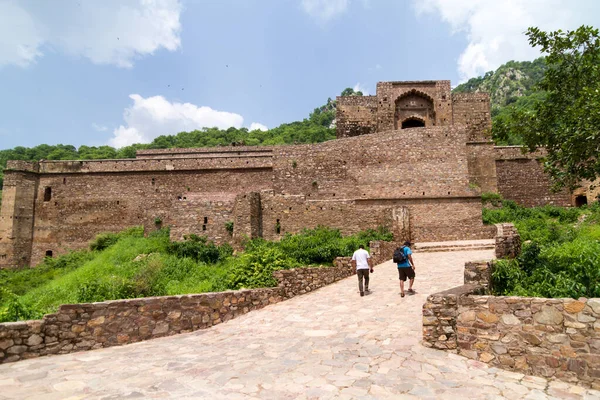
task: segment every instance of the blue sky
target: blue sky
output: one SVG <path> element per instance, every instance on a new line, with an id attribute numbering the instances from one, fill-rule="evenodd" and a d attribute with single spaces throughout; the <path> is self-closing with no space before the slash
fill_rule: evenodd
<path id="1" fill-rule="evenodd" d="M 309 112 L 347 87 L 357 87 L 373 95 L 377 81 L 448 79 L 454 84 L 492 69 L 509 60 L 535 59 L 539 52 L 530 48 L 522 32 L 531 24 L 546 29 L 572 29 L 584 23 L 600 26 L 600 6 L 593 1 L 540 0 L 495 2 L 468 0 L 153 0 L 61 0 L 52 2 L 39 0 L 0 0 L 0 129 L 0 149 L 41 144 L 110 145 L 118 147 L 136 142 L 150 142 L 155 136 L 208 126 L 265 128 L 308 117 Z"/>

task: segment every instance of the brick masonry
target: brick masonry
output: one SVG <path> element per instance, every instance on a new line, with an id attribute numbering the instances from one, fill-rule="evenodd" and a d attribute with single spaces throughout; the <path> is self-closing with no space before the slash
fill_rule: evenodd
<path id="1" fill-rule="evenodd" d="M 341 257 L 334 260 L 334 267 L 301 268 L 273 272 L 279 286 L 270 288 L 174 296 L 121 300 L 82 304 L 61 305 L 57 313 L 45 315 L 42 320 L 0 323 L 0 364 L 54 354 L 63 354 L 120 345 L 207 328 L 257 309 L 309 292 L 354 274 L 349 257 Z"/>

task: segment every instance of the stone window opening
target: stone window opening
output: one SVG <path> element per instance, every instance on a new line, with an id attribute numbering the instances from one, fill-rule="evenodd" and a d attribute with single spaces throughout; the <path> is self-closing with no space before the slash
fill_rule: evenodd
<path id="1" fill-rule="evenodd" d="M 182 196 L 177 196 L 177 200 L 181 201 L 182 200 Z"/>
<path id="2" fill-rule="evenodd" d="M 52 192 L 51 187 L 45 187 L 44 192 L 44 202 L 48 202 L 51 200 L 52 196 Z"/>
<path id="3" fill-rule="evenodd" d="M 155 185 L 155 178 L 152 178 L 151 180 L 151 184 L 154 185 Z"/>
<path id="4" fill-rule="evenodd" d="M 116 201 L 116 204 L 119 205 L 120 203 L 120 201 Z"/>
<path id="5" fill-rule="evenodd" d="M 205 216 L 204 219 L 204 224 L 207 224 L 208 222 L 208 217 Z"/>
<path id="6" fill-rule="evenodd" d="M 45 256 L 48 257 L 52 258 L 53 256 L 53 252 L 52 250 L 48 250 L 45 252 Z"/>
<path id="7" fill-rule="evenodd" d="M 276 234 L 280 234 L 281 232 L 281 228 L 280 219 L 276 219 L 276 227 L 275 225 Z"/>
<path id="8" fill-rule="evenodd" d="M 575 206 L 577 207 L 581 207 L 588 204 L 587 197 L 586 195 L 577 195 L 575 199 Z"/>
<path id="9" fill-rule="evenodd" d="M 66 184 L 66 178 L 63 178 L 63 184 Z"/>
<path id="10" fill-rule="evenodd" d="M 202 225 L 202 230 L 205 231 L 206 231 L 206 225 Z"/>

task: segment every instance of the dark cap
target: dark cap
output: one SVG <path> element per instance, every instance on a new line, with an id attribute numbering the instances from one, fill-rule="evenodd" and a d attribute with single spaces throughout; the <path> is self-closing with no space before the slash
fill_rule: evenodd
<path id="1" fill-rule="evenodd" d="M 410 247 L 411 246 L 411 242 L 409 241 L 405 241 L 404 244 L 404 246 L 406 246 Z"/>

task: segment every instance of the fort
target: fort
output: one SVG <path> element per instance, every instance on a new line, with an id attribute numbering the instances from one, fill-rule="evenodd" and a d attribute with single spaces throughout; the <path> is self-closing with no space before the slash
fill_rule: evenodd
<path id="1" fill-rule="evenodd" d="M 228 147 L 137 151 L 136 159 L 31 162 L 9 161 L 5 173 L 0 221 L 0 269 L 37 265 L 46 256 L 54 256 L 85 247 L 96 234 L 141 225 L 149 232 L 163 226 L 170 226 L 172 239 L 177 240 L 190 233 L 205 235 L 211 240 L 238 245 L 246 238 L 278 239 L 282 235 L 321 225 L 338 228 L 346 235 L 382 225 L 392 230 L 397 240 L 432 241 L 492 238 L 496 228 L 483 225 L 481 215 L 481 192 L 495 192 L 526 206 L 549 204 L 568 206 L 577 202 L 570 192 L 552 193 L 540 163 L 543 153 L 523 154 L 519 147 L 497 147 L 492 143 L 489 95 L 484 93 L 451 94 L 450 81 L 419 81 L 415 82 L 379 82 L 375 96 L 337 97 L 336 140 L 316 144 L 262 147 Z"/>

